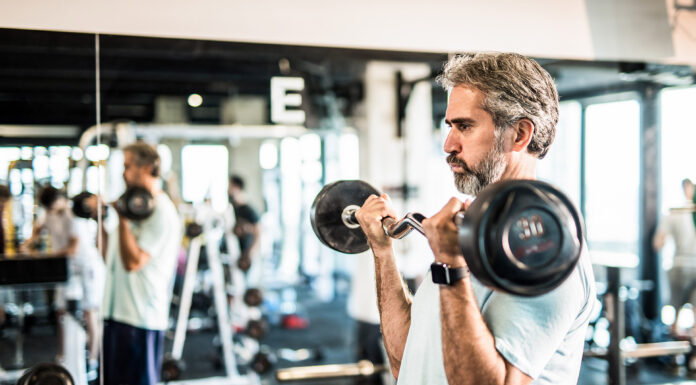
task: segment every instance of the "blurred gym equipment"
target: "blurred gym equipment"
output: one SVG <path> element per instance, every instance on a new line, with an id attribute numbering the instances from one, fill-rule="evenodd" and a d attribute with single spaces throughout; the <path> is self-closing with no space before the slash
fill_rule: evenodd
<path id="1" fill-rule="evenodd" d="M 70 385 L 86 383 L 87 382 L 75 382 L 68 371 L 63 367 L 57 364 L 45 362 L 47 363 L 40 363 L 26 370 L 26 371 L 18 381 L 16 385 Z"/>
<path id="2" fill-rule="evenodd" d="M 374 365 L 371 361 L 363 360 L 356 363 L 346 364 L 319 365 L 315 366 L 296 367 L 284 369 L 279 369 L 276 373 L 276 379 L 280 382 L 309 380 L 326 379 L 352 377 L 366 377 L 387 370 L 387 366 L 383 365 Z"/>

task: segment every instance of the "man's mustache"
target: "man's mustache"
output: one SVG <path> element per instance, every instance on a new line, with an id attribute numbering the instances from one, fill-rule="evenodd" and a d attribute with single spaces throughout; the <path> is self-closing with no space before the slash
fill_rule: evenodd
<path id="1" fill-rule="evenodd" d="M 460 167 L 466 171 L 468 173 L 473 174 L 473 172 L 470 167 L 466 164 L 466 162 L 462 160 L 457 158 L 455 153 L 451 153 L 447 156 L 446 160 L 448 164 L 453 164 Z"/>

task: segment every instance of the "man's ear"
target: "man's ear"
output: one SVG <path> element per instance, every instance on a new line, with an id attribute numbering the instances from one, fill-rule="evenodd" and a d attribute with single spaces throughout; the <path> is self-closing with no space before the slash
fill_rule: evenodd
<path id="1" fill-rule="evenodd" d="M 525 150 L 531 141 L 534 133 L 534 125 L 532 121 L 526 118 L 523 118 L 516 122 L 512 127 L 513 128 L 514 140 L 512 149 L 517 152 Z"/>

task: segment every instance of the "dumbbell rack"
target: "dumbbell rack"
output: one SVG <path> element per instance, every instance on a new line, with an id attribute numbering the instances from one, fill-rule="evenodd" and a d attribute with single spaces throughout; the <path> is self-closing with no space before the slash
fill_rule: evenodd
<path id="1" fill-rule="evenodd" d="M 215 231 L 208 231 L 192 239 L 190 243 L 180 304 L 177 319 L 171 356 L 173 359 L 180 360 L 182 356 L 191 304 L 195 279 L 197 273 L 201 247 L 205 236 L 206 242 L 205 246 L 213 283 L 214 304 L 217 315 L 217 321 L 223 356 L 223 366 L 227 376 L 220 378 L 206 378 L 204 383 L 229 384 L 260 384 L 260 380 L 256 373 L 251 373 L 244 375 L 239 374 L 233 352 L 232 340 L 233 338 L 230 323 L 224 284 L 224 275 L 220 258 Z M 184 384 L 195 383 L 196 381 L 188 380 L 184 381 L 171 381 L 170 384 Z"/>
<path id="2" fill-rule="evenodd" d="M 633 268 L 635 265 L 616 263 L 612 264 L 602 263 L 607 270 L 607 278 L 608 284 L 606 294 L 611 295 L 611 306 L 613 310 L 612 319 L 610 326 L 610 344 L 608 350 L 601 352 L 587 352 L 583 355 L 607 359 L 609 365 L 608 372 L 608 385 L 626 385 L 626 368 L 624 360 L 628 358 L 640 358 L 685 354 L 691 351 L 691 347 L 688 341 L 674 341 L 638 344 L 629 350 L 621 348 L 620 343 L 625 337 L 625 304 L 627 297 L 627 288 L 622 285 L 621 268 Z"/>
<path id="3" fill-rule="evenodd" d="M 13 286 L 18 290 L 24 290 L 28 291 L 51 287 L 56 284 L 66 282 L 68 277 L 67 259 L 65 255 L 52 253 L 48 254 L 17 254 L 0 260 L 0 286 Z M 24 305 L 19 302 L 19 321 L 14 364 L 19 367 L 24 366 L 23 353 L 23 338 L 22 333 L 24 314 Z M 3 371 L 0 367 L 0 382 L 9 381 L 13 382 L 20 378 L 25 369 Z"/>

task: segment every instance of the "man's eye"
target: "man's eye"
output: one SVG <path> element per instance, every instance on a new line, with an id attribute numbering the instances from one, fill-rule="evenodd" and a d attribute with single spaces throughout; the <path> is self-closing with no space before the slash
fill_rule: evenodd
<path id="1" fill-rule="evenodd" d="M 457 130 L 462 131 L 463 131 L 469 128 L 470 126 L 469 124 L 463 123 L 459 123 L 455 126 Z"/>

